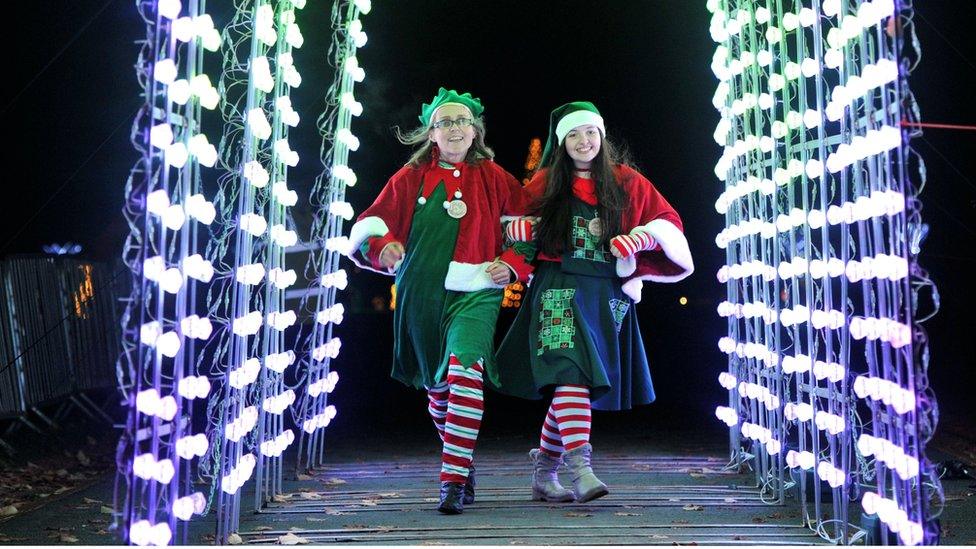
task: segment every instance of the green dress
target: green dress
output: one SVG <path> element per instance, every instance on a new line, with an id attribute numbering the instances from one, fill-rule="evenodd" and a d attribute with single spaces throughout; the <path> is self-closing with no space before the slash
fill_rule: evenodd
<path id="1" fill-rule="evenodd" d="M 502 289 L 488 289 L 471 292 L 446 291 L 444 284 L 449 265 L 452 260 L 458 233 L 459 220 L 452 218 L 442 206 L 447 194 L 445 183 L 441 180 L 423 205 L 416 202 L 403 260 L 396 274 L 396 300 L 394 314 L 394 359 L 391 376 L 405 384 L 419 389 L 432 387 L 446 378 L 449 356 L 453 353 L 466 368 L 481 360 L 487 365 L 492 362 L 494 332 L 503 294 Z"/>
<path id="2" fill-rule="evenodd" d="M 504 393 L 528 399 L 539 399 L 546 390 L 556 385 L 572 384 L 591 387 L 592 408 L 600 410 L 621 410 L 652 402 L 655 397 L 646 356 L 632 300 L 621 290 L 621 281 L 615 271 L 615 257 L 588 231 L 588 224 L 596 215 L 596 208 L 574 197 L 572 206 L 573 216 L 569 245 L 559 262 L 540 260 L 519 313 L 497 353 L 495 365 L 488 375 L 492 388 Z"/>

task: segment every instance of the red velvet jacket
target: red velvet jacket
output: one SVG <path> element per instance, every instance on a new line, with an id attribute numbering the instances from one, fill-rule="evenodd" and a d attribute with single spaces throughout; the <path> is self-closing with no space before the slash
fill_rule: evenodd
<path id="1" fill-rule="evenodd" d="M 501 222 L 503 216 L 519 216 L 527 213 L 528 195 L 515 178 L 491 160 L 480 160 L 472 164 L 462 163 L 456 166 L 460 173 L 455 180 L 454 170 L 439 167 L 436 147 L 429 163 L 418 167 L 406 165 L 393 175 L 370 207 L 360 214 L 350 231 L 348 255 L 358 266 L 393 276 L 394 271 L 385 269 L 379 263 L 379 253 L 390 242 L 400 242 L 409 250 L 408 238 L 414 210 L 419 206 L 417 196 L 429 197 L 440 180 L 444 180 L 451 194 L 457 181 L 467 208 L 466 216 L 460 218 L 458 236 L 444 285 L 447 290 L 466 291 L 505 287 L 493 283 L 485 269 L 497 258 L 511 267 L 520 281 L 526 281 L 532 270 L 523 257 L 512 250 L 502 251 L 503 237 Z M 365 240 L 369 247 L 365 258 L 360 253 L 359 248 Z M 423 207 L 442 208 L 441 204 L 427 203 Z"/>

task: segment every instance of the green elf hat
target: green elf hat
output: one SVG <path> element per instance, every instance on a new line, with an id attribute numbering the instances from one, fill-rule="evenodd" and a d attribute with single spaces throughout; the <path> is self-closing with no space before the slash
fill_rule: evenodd
<path id="1" fill-rule="evenodd" d="M 553 161 L 555 152 L 562 143 L 565 137 L 572 129 L 582 125 L 591 124 L 597 126 L 605 137 L 606 131 L 603 119 L 595 105 L 587 101 L 577 101 L 565 104 L 553 110 L 550 116 L 550 124 L 547 142 L 543 152 L 539 166 L 544 167 L 549 166 Z"/>
<path id="2" fill-rule="evenodd" d="M 460 94 L 454 90 L 448 90 L 442 87 L 440 87 L 437 95 L 433 99 L 430 104 L 423 104 L 419 118 L 420 122 L 425 126 L 430 126 L 431 119 L 435 111 L 442 106 L 449 104 L 458 104 L 467 107 L 471 112 L 474 117 L 480 117 L 484 110 L 484 107 L 479 99 L 474 97 L 469 93 Z"/>

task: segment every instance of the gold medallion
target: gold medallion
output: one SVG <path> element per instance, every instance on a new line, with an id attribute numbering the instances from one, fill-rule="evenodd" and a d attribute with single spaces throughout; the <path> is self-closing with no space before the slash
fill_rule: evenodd
<path id="1" fill-rule="evenodd" d="M 599 218 L 592 218 L 588 223 L 587 228 L 590 234 L 598 238 L 602 235 L 602 224 Z"/>
<path id="2" fill-rule="evenodd" d="M 461 200 L 457 199 L 456 200 L 450 201 L 447 207 L 447 212 L 452 218 L 459 219 L 466 215 L 467 211 L 466 203 Z"/>

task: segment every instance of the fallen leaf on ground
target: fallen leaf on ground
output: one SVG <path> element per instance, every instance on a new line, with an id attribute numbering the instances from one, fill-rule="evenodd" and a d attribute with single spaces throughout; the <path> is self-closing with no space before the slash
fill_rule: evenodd
<path id="1" fill-rule="evenodd" d="M 436 498 L 425 498 L 422 500 L 426 503 L 432 503 L 440 501 Z"/>
<path id="2" fill-rule="evenodd" d="M 347 515 L 351 513 L 344 512 L 336 510 L 328 509 L 324 512 L 328 515 L 339 516 Z M 322 520 L 326 520 L 324 519 L 319 519 Z"/>
<path id="3" fill-rule="evenodd" d="M 309 475 L 301 473 L 296 474 L 296 479 L 300 481 L 304 481 L 313 480 L 313 477 Z"/>
<path id="4" fill-rule="evenodd" d="M 774 519 L 778 519 L 782 518 L 782 514 L 778 512 L 776 512 L 766 516 L 768 517 L 766 518 Z"/>
<path id="5" fill-rule="evenodd" d="M 652 533 L 651 538 L 658 539 L 668 539 L 668 537 L 667 535 L 659 534 L 653 534 Z"/>
<path id="6" fill-rule="evenodd" d="M 753 523 L 760 524 L 767 522 L 765 518 L 761 517 L 753 517 L 751 520 Z"/>
<path id="7" fill-rule="evenodd" d="M 282 545 L 289 545 L 308 544 L 308 540 L 304 538 L 291 533 L 289 533 L 278 537 L 278 543 Z"/>
<path id="8" fill-rule="evenodd" d="M 282 503 L 283 502 L 287 502 L 291 500 L 290 494 L 286 495 L 284 494 L 277 494 L 273 496 L 273 501 L 276 502 Z"/>
<path id="9" fill-rule="evenodd" d="M 228 545 L 239 545 L 243 544 L 243 540 L 238 533 L 231 533 L 228 537 Z"/>
<path id="10" fill-rule="evenodd" d="M 701 473 L 689 473 L 690 476 L 694 478 L 701 478 L 705 477 L 705 475 Z"/>
<path id="11" fill-rule="evenodd" d="M 82 501 L 87 504 L 98 504 L 102 502 L 100 500 L 84 497 Z"/>
<path id="12" fill-rule="evenodd" d="M 334 477 L 323 480 L 322 482 L 327 485 L 340 485 L 345 484 L 348 482 L 340 478 L 339 478 Z"/>
<path id="13" fill-rule="evenodd" d="M 59 541 L 63 543 L 76 543 L 79 541 L 78 538 L 71 535 L 62 533 L 59 537 Z"/>
<path id="14" fill-rule="evenodd" d="M 360 504 L 366 506 L 375 506 L 377 505 L 377 501 L 372 499 L 364 499 L 360 501 Z"/>
<path id="15" fill-rule="evenodd" d="M 592 513 L 572 512 L 568 512 L 564 514 L 564 516 L 569 517 L 593 517 Z"/>
<path id="16" fill-rule="evenodd" d="M 322 499 L 322 495 L 314 492 L 302 492 L 299 494 L 301 499 L 308 500 L 318 500 Z"/>
<path id="17" fill-rule="evenodd" d="M 724 502 L 729 503 L 735 503 L 738 501 L 734 498 L 728 497 L 724 499 Z"/>
<path id="18" fill-rule="evenodd" d="M 9 505 L 4 507 L 0 508 L 0 517 L 12 516 L 19 512 L 17 508 L 13 505 Z"/>
<path id="19" fill-rule="evenodd" d="M 71 486 L 62 486 L 55 490 L 53 495 L 57 495 L 68 491 L 71 490 Z"/>
<path id="20" fill-rule="evenodd" d="M 269 526 L 259 526 L 255 528 L 254 527 L 254 531 L 266 531 L 273 530 L 273 527 Z"/>
<path id="21" fill-rule="evenodd" d="M 704 506 L 700 505 L 689 504 L 682 507 L 683 510 L 690 511 L 704 511 Z"/>
<path id="22" fill-rule="evenodd" d="M 26 536 L 21 538 L 10 537 L 0 534 L 0 543 L 11 543 L 23 541 L 27 540 Z"/>
<path id="23" fill-rule="evenodd" d="M 397 498 L 401 497 L 401 494 L 396 492 L 385 492 L 383 493 L 379 493 L 378 492 L 377 497 L 382 498 Z"/>
<path id="24" fill-rule="evenodd" d="M 108 506 L 102 505 L 100 508 L 100 512 L 104 514 L 111 514 L 115 513 L 113 508 Z"/>
<path id="25" fill-rule="evenodd" d="M 100 529 L 96 531 L 95 534 L 102 535 L 107 535 L 111 533 L 104 529 Z"/>
<path id="26" fill-rule="evenodd" d="M 617 512 L 613 514 L 616 516 L 643 516 L 639 513 L 621 512 Z"/>

